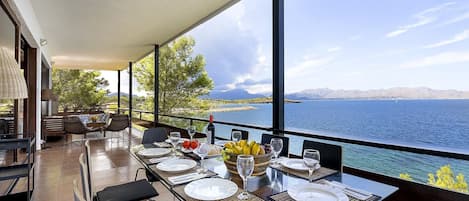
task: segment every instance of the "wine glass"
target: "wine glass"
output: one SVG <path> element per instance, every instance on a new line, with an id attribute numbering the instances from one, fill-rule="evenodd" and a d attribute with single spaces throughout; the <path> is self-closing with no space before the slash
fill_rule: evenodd
<path id="1" fill-rule="evenodd" d="M 194 134 L 195 136 L 196 131 L 196 127 L 193 125 L 192 125 L 188 127 L 187 130 L 188 133 L 190 137 L 190 141 L 194 140 L 193 139 Z"/>
<path id="2" fill-rule="evenodd" d="M 169 138 L 171 143 L 173 147 L 173 155 L 176 155 L 176 146 L 178 145 L 180 138 L 180 133 L 178 132 L 170 132 L 170 136 Z"/>
<path id="3" fill-rule="evenodd" d="M 235 142 L 237 142 L 241 140 L 242 136 L 242 132 L 240 131 L 232 131 L 232 140 Z"/>
<path id="4" fill-rule="evenodd" d="M 210 148 L 209 144 L 205 143 L 203 143 L 199 145 L 193 152 L 201 158 L 200 162 L 202 170 L 202 172 L 206 172 L 207 170 L 204 165 L 204 160 L 206 156 L 207 156 L 210 149 Z"/>
<path id="5" fill-rule="evenodd" d="M 283 140 L 280 138 L 272 138 L 270 142 L 270 145 L 274 154 L 275 159 L 274 162 L 275 165 L 278 165 L 278 161 L 279 155 L 281 152 L 283 148 Z"/>
<path id="6" fill-rule="evenodd" d="M 238 195 L 238 199 L 242 200 L 246 200 L 249 199 L 249 194 L 247 190 L 247 177 L 251 176 L 254 170 L 254 157 L 251 155 L 238 155 L 237 158 L 237 169 L 238 173 L 242 179 L 243 181 L 243 192 Z"/>
<path id="7" fill-rule="evenodd" d="M 309 182 L 311 183 L 313 179 L 312 177 L 313 173 L 317 166 L 320 162 L 320 154 L 318 150 L 310 149 L 305 149 L 303 153 L 303 159 L 305 166 L 307 166 L 309 169 Z"/>

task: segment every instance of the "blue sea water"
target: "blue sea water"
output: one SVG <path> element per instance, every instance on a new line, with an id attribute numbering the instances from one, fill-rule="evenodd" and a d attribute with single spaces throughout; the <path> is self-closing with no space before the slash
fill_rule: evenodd
<path id="1" fill-rule="evenodd" d="M 285 105 L 285 126 L 290 130 L 307 131 L 312 133 L 375 141 L 403 145 L 407 145 L 469 153 L 469 100 L 318 100 Z M 462 173 L 469 178 L 469 162 L 465 161 L 405 152 L 388 150 L 350 144 L 336 143 L 344 146 L 344 161 L 345 165 L 359 168 L 391 176 L 398 177 L 400 173 L 409 173 L 417 181 L 426 182 L 428 173 L 435 172 L 440 166 L 450 164 L 455 173 Z M 271 126 L 271 118 L 272 108 L 271 104 L 251 104 L 257 109 L 243 111 L 221 112 L 213 113 L 216 120 L 235 122 L 249 124 Z M 290 152 L 298 154 L 302 151 L 302 137 L 291 136 Z M 217 136 L 229 137 L 232 127 L 217 125 Z M 259 140 L 263 131 L 249 129 L 251 139 Z"/>

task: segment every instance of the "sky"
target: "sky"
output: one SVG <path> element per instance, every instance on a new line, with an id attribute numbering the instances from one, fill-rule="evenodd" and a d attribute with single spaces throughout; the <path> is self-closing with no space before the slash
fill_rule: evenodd
<path id="1" fill-rule="evenodd" d="M 349 89 L 378 89 L 396 87 L 428 87 L 436 89 L 446 89 L 469 90 L 469 1 L 465 0 L 448 1 L 432 0 L 326 0 L 285 0 L 285 92 L 291 93 L 314 88 Z M 187 33 L 196 40 L 195 53 L 204 55 L 207 63 L 206 68 L 209 75 L 214 81 L 216 90 L 244 89 L 251 93 L 271 94 L 272 60 L 272 8 L 270 0 L 242 0 L 237 4 Z M 104 72 L 103 76 L 113 85 L 117 77 L 116 72 Z M 117 87 L 111 86 L 110 91 L 117 91 Z M 129 84 L 124 83 L 123 90 Z"/>

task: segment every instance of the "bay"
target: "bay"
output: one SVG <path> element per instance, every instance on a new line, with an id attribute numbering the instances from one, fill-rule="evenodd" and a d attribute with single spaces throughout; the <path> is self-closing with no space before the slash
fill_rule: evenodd
<path id="1" fill-rule="evenodd" d="M 309 133 L 365 140 L 395 144 L 469 153 L 469 100 L 316 100 L 285 105 L 285 125 L 288 130 L 305 131 Z M 338 143 L 344 147 L 344 161 L 345 165 L 396 177 L 401 173 L 409 173 L 416 181 L 427 182 L 427 173 L 435 172 L 439 167 L 449 164 L 455 173 L 463 173 L 466 177 L 469 176 L 469 162 L 465 161 L 405 152 L 388 150 L 356 145 Z M 272 104 L 244 104 L 257 108 L 253 110 L 222 112 L 213 113 L 216 120 L 233 122 L 271 127 Z M 303 138 L 291 136 L 290 153 L 300 154 L 302 147 Z M 229 138 L 232 127 L 217 125 L 217 135 Z M 248 129 L 250 133 L 250 139 L 259 140 L 264 131 Z M 233 105 L 227 105 L 224 107 L 233 107 Z"/>

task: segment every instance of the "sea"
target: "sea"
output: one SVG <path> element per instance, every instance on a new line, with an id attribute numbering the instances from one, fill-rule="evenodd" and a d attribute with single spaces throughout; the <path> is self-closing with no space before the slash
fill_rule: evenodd
<path id="1" fill-rule="evenodd" d="M 300 131 L 317 134 L 401 145 L 469 153 L 469 100 L 315 100 L 285 104 L 285 126 L 287 130 Z M 344 165 L 399 178 L 400 173 L 409 173 L 414 181 L 427 183 L 429 173 L 435 173 L 442 166 L 449 164 L 455 174 L 461 173 L 465 175 L 468 182 L 469 174 L 469 161 L 383 149 L 365 146 L 325 141 L 325 142 L 342 145 L 343 151 Z M 216 120 L 263 126 L 268 127 L 272 124 L 272 104 L 228 104 L 221 107 L 229 107 L 252 106 L 254 110 L 219 112 L 213 113 Z M 290 136 L 290 153 L 301 155 L 303 137 Z M 232 126 L 216 125 L 216 135 L 229 139 Z M 250 131 L 250 139 L 259 141 L 261 134 L 268 132 L 259 130 L 239 128 Z"/>

